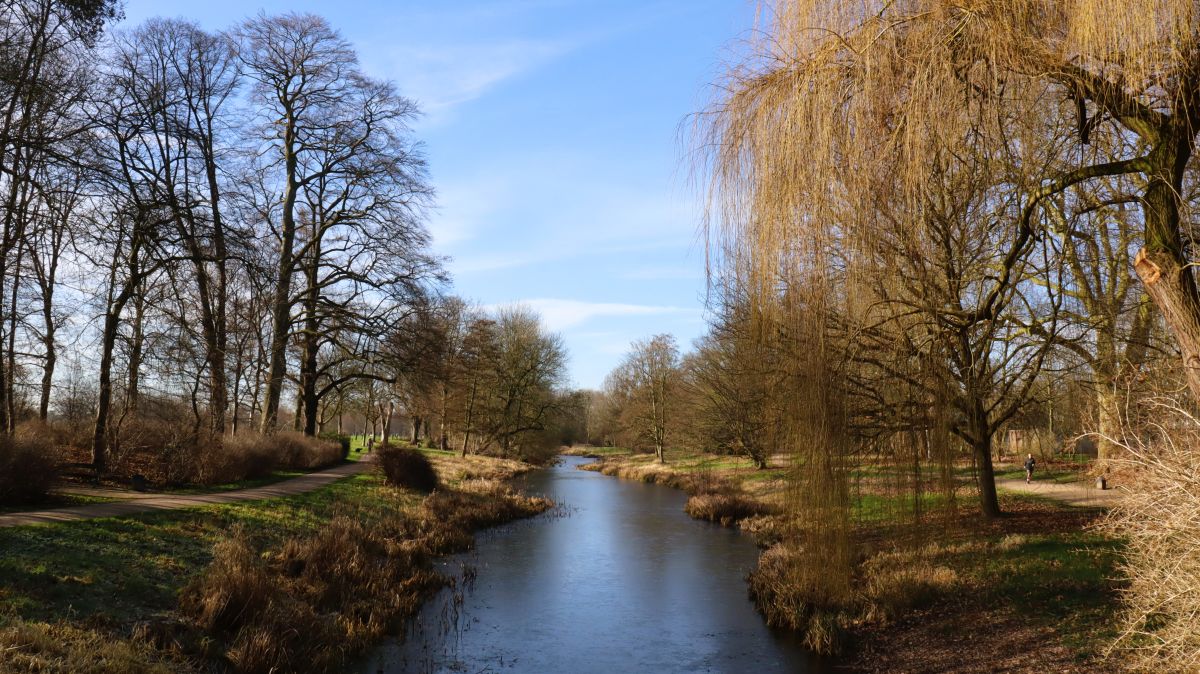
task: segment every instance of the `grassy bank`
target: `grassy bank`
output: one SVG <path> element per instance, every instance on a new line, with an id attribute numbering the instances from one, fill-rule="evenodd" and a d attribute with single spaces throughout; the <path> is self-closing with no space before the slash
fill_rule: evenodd
<path id="1" fill-rule="evenodd" d="M 855 528 L 856 596 L 850 604 L 821 610 L 797 601 L 794 584 L 802 582 L 790 574 L 785 501 L 787 492 L 783 457 L 776 457 L 768 470 L 756 470 L 748 459 L 672 451 L 665 466 L 648 455 L 611 452 L 584 468 L 617 477 L 661 484 L 688 491 L 687 512 L 693 516 L 740 527 L 756 535 L 764 550 L 759 569 L 750 579 L 752 596 L 771 624 L 800 631 L 817 650 L 840 650 L 849 671 L 914 671 L 963 672 L 986 671 L 1093 671 L 1113 636 L 1120 582 L 1115 580 L 1119 543 L 1100 536 L 1090 526 L 1100 514 L 1021 494 L 1001 493 L 1001 504 L 1008 515 L 994 522 L 979 518 L 965 471 L 953 519 L 933 525 L 903 547 L 895 547 L 884 534 L 904 509 L 878 485 L 890 478 L 885 468 L 866 466 L 860 469 L 850 511 Z M 1041 476 L 1051 481 L 1067 481 L 1072 476 L 1061 470 Z"/>
<path id="2" fill-rule="evenodd" d="M 430 496 L 388 486 L 374 470 L 299 496 L 129 517 L 0 530 L 0 672 L 100 672 L 189 671 L 214 665 L 245 671 L 332 671 L 392 629 L 443 581 L 430 571 L 430 557 L 469 546 L 471 530 L 543 511 L 549 502 L 510 493 L 501 481 L 529 468 L 516 462 L 429 452 L 444 487 Z"/>

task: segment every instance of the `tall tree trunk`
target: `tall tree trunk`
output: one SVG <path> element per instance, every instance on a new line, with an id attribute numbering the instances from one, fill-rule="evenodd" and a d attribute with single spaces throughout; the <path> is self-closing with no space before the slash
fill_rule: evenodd
<path id="1" fill-rule="evenodd" d="M 391 424 L 394 412 L 394 402 L 389 401 L 386 414 L 382 421 L 382 444 L 388 444 L 390 437 Z"/>
<path id="2" fill-rule="evenodd" d="M 140 368 L 143 358 L 144 336 L 144 323 L 146 299 L 144 293 L 138 291 L 134 299 L 134 313 L 130 346 L 126 389 L 125 416 L 137 417 L 140 402 Z"/>
<path id="3" fill-rule="evenodd" d="M 296 121 L 289 110 L 286 119 L 284 150 L 286 181 L 281 217 L 281 238 L 278 264 L 276 270 L 275 288 L 272 300 L 271 325 L 271 336 L 269 352 L 269 369 L 266 398 L 263 411 L 262 430 L 264 434 L 273 433 L 277 425 L 279 407 L 286 371 L 286 353 L 291 324 L 291 280 L 294 264 L 294 250 L 296 231 L 294 212 L 299 189 L 297 177 L 298 161 L 295 148 Z"/>
<path id="4" fill-rule="evenodd" d="M 17 366 L 16 357 L 16 338 L 19 322 L 19 291 L 21 283 L 21 271 L 25 248 L 23 244 L 18 241 L 12 284 L 11 300 L 9 310 L 9 323 L 6 366 L 7 372 L 6 382 L 7 390 L 5 396 L 7 406 L 6 415 L 8 425 L 3 430 L 10 433 L 14 430 L 17 418 L 15 383 Z M 23 234 L 26 226 L 23 222 L 20 228 Z"/>
<path id="5" fill-rule="evenodd" d="M 438 445 L 441 450 L 445 451 L 449 449 L 449 444 L 447 434 L 448 390 L 444 380 L 441 387 L 441 409 L 439 419 L 439 440 Z"/>
<path id="6" fill-rule="evenodd" d="M 224 435 L 226 428 L 226 411 L 228 407 L 227 370 L 226 356 L 228 347 L 228 322 L 227 318 L 228 292 L 227 247 L 224 234 L 224 223 L 220 203 L 221 194 L 217 174 L 217 163 L 213 146 L 213 133 L 210 116 L 205 148 L 206 177 L 208 182 L 212 215 L 214 262 L 216 272 L 213 292 L 212 338 L 206 336 L 210 377 L 210 424 L 215 435 Z M 237 398 L 235 393 L 235 408 Z"/>
<path id="7" fill-rule="evenodd" d="M 242 391 L 243 373 L 245 350 L 244 345 L 240 339 L 235 357 L 235 361 L 233 369 L 232 403 L 231 408 L 232 415 L 230 429 L 233 436 L 238 433 L 240 421 L 240 403 Z"/>
<path id="8" fill-rule="evenodd" d="M 42 345 L 44 352 L 43 369 L 38 411 L 39 419 L 44 423 L 47 419 L 57 358 L 57 352 L 55 339 L 57 327 L 54 317 L 54 299 L 57 271 L 61 250 L 61 231 L 51 233 L 50 259 L 45 269 L 39 265 L 39 281 L 42 287 L 42 314 L 43 324 Z M 64 230 L 67 224 L 65 215 L 61 225 Z"/>
<path id="9" fill-rule="evenodd" d="M 300 376 L 301 392 L 304 408 L 304 434 L 311 436 L 317 433 L 319 399 L 317 392 L 317 372 L 318 366 L 319 332 L 318 302 L 319 298 L 318 272 L 320 255 L 320 244 L 315 242 L 309 260 L 305 266 L 306 290 L 304 302 L 304 329 L 302 335 L 303 347 Z"/>
<path id="10" fill-rule="evenodd" d="M 106 315 L 102 332 L 101 355 L 99 366 L 96 417 L 93 431 L 92 452 L 92 465 L 98 473 L 106 470 L 109 424 L 109 418 L 113 396 L 112 377 L 113 357 L 119 324 L 120 307 L 111 307 Z"/>
<path id="11" fill-rule="evenodd" d="M 102 333 L 96 416 L 93 430 L 92 449 L 93 465 L 98 474 L 106 468 L 109 426 L 113 393 L 112 380 L 113 357 L 120 324 L 120 317 L 126 305 L 141 284 L 145 273 L 140 264 L 141 235 L 136 224 L 131 237 L 128 267 L 131 275 L 123 284 L 119 293 L 113 296 L 117 282 L 117 271 L 119 263 L 119 249 L 114 255 L 109 273 L 108 298 Z"/>
<path id="12" fill-rule="evenodd" d="M 1176 341 L 1181 353 L 1186 381 L 1194 399 L 1200 401 L 1200 300 L 1196 294 L 1196 287 L 1191 272 L 1179 257 L 1168 252 L 1143 249 L 1138 253 L 1135 268 L 1153 302 L 1159 310 Z"/>
<path id="13" fill-rule="evenodd" d="M 995 475 L 992 456 L 992 435 L 987 433 L 981 433 L 979 438 L 972 442 L 972 448 L 976 461 L 978 472 L 979 491 L 981 512 L 986 518 L 998 518 L 1001 514 L 995 482 Z"/>
<path id="14" fill-rule="evenodd" d="M 298 432 L 302 432 L 303 428 L 304 408 L 304 402 L 303 397 L 298 390 L 295 402 L 295 406 L 293 412 L 293 431 Z"/>
<path id="15" fill-rule="evenodd" d="M 39 420 L 43 422 L 47 421 L 57 359 L 57 352 L 55 343 L 54 332 L 51 328 L 47 330 L 43 338 L 43 347 L 45 354 L 41 384 L 41 389 L 39 403 Z"/>
<path id="16" fill-rule="evenodd" d="M 466 413 L 464 435 L 461 454 L 462 457 L 466 457 L 468 450 L 472 427 L 478 380 L 477 376 L 472 378 L 471 390 L 468 401 L 468 405 Z"/>
<path id="17" fill-rule="evenodd" d="M 1154 148 L 1149 156 L 1154 165 L 1143 197 L 1145 225 L 1145 246 L 1135 257 L 1135 270 L 1174 337 L 1181 352 L 1186 380 L 1194 400 L 1200 401 L 1200 298 L 1193 273 L 1189 265 L 1181 235 L 1181 198 L 1184 193 L 1183 178 L 1191 152 L 1192 133 L 1190 129 L 1173 127 L 1187 124 L 1187 114 L 1175 114 L 1172 121 L 1172 128 L 1163 130 L 1167 139 Z"/>

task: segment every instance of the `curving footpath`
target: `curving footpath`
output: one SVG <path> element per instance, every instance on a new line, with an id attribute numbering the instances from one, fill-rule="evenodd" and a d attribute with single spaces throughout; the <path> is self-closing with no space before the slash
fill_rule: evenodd
<path id="1" fill-rule="evenodd" d="M 1022 479 L 996 479 L 997 488 L 1028 494 L 1053 500 L 1076 507 L 1106 508 L 1114 506 L 1122 497 L 1122 490 L 1111 487 L 1102 491 L 1091 486 L 1087 482 L 1059 483 L 1035 480 L 1029 485 Z"/>
<path id="2" fill-rule="evenodd" d="M 332 468 L 264 486 L 220 493 L 189 495 L 140 495 L 121 502 L 105 503 L 46 510 L 21 512 L 0 515 L 0 528 L 44 524 L 50 524 L 93 519 L 117 517 L 150 512 L 177 510 L 200 506 L 269 499 L 304 494 L 365 470 L 370 461 L 348 462 Z"/>

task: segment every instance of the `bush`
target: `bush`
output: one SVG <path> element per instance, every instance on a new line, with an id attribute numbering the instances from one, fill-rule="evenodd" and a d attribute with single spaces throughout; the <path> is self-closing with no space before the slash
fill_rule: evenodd
<path id="1" fill-rule="evenodd" d="M 45 500 L 58 475 L 58 458 L 54 446 L 48 437 L 31 428 L 22 428 L 11 438 L 0 438 L 0 505 L 23 505 L 35 503 Z"/>
<path id="2" fill-rule="evenodd" d="M 389 484 L 399 487 L 409 488 L 426 493 L 431 492 L 438 487 L 438 479 L 430 460 L 422 453 L 415 449 L 392 445 L 384 445 L 378 448 L 378 462 Z"/>
<path id="3" fill-rule="evenodd" d="M 281 467 L 294 469 L 311 470 L 336 464 L 343 460 L 342 447 L 338 444 L 309 436 L 296 432 L 279 432 L 269 437 Z"/>
<path id="4" fill-rule="evenodd" d="M 273 435 L 242 433 L 234 436 L 197 441 L 193 444 L 181 443 L 165 447 L 161 450 L 166 482 L 175 484 L 190 483 L 206 485 L 221 484 L 265 477 L 278 469 L 313 470 L 336 464 L 343 460 L 342 447 L 338 444 L 292 432 L 281 432 Z"/>
<path id="5" fill-rule="evenodd" d="M 1139 410 L 1144 416 L 1143 423 L 1124 429 L 1124 442 L 1119 443 L 1128 457 L 1114 463 L 1132 468 L 1137 487 L 1126 491 L 1103 525 L 1104 532 L 1126 544 L 1121 569 L 1130 584 L 1123 594 L 1124 613 L 1117 645 L 1129 668 L 1136 671 L 1191 672 L 1200 670 L 1200 578 L 1200 419 L 1175 401 L 1163 399 L 1144 402 Z"/>
<path id="6" fill-rule="evenodd" d="M 255 434 L 242 434 L 226 438 L 219 442 L 213 442 L 198 449 L 198 453 L 196 481 L 202 484 L 219 484 L 269 476 L 276 466 L 277 458 L 269 438 Z"/>
<path id="7" fill-rule="evenodd" d="M 350 454 L 352 441 L 350 436 L 336 433 L 321 433 L 318 437 L 322 440 L 329 442 L 337 443 L 341 447 L 342 455 L 342 460 L 347 460 Z"/>

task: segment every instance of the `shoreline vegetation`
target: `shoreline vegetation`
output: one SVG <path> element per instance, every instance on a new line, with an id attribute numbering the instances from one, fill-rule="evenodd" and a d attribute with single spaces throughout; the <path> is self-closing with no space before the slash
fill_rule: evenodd
<path id="1" fill-rule="evenodd" d="M 434 450 L 421 450 L 437 474 L 439 488 L 429 493 L 390 485 L 381 470 L 371 470 L 303 495 L 127 517 L 0 530 L 0 652 L 4 653 L 2 672 L 109 672 L 130 673 L 211 671 L 213 667 L 241 672 L 338 672 L 389 634 L 450 580 L 432 571 L 432 558 L 469 548 L 476 530 L 541 513 L 553 505 L 548 499 L 515 493 L 506 481 L 535 467 L 523 462 Z"/>
<path id="2" fill-rule="evenodd" d="M 563 453 L 597 459 L 579 469 L 681 489 L 690 494 L 685 509 L 694 518 L 736 527 L 753 535 L 762 550 L 758 569 L 747 577 L 749 594 L 769 625 L 798 632 L 812 651 L 838 655 L 838 670 L 862 672 L 913 671 L 964 672 L 987 671 L 1093 672 L 1117 634 L 1121 581 L 1115 580 L 1121 544 L 1094 528 L 1104 513 L 1019 493 L 1001 491 L 1000 500 L 1007 516 L 999 519 L 982 518 L 968 505 L 954 509 L 948 521 L 933 522 L 927 539 L 894 544 L 895 510 L 882 500 L 896 497 L 871 486 L 887 477 L 885 468 L 863 465 L 851 501 L 855 590 L 850 601 L 820 606 L 809 604 L 789 561 L 799 543 L 788 535 L 788 473 L 782 456 L 772 457 L 767 469 L 758 469 L 748 458 L 669 450 L 664 465 L 652 454 L 636 454 L 616 448 L 579 447 Z M 957 469 L 957 498 L 971 504 L 969 466 Z M 1064 480 L 1063 469 L 1045 474 L 1045 480 Z"/>

